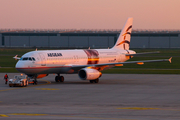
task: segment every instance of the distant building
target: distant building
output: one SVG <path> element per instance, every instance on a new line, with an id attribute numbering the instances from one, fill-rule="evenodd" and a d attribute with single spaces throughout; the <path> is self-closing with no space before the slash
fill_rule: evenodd
<path id="1" fill-rule="evenodd" d="M 120 31 L 121 30 L 0 30 L 0 47 L 47 47 L 68 48 L 107 48 L 111 48 L 115 43 L 119 35 Z M 134 30 L 132 33 L 130 48 L 180 48 L 180 31 L 146 31 L 142 31 Z"/>

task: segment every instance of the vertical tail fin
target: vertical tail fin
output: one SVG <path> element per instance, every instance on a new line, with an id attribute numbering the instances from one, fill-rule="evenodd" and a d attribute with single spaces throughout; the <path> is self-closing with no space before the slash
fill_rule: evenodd
<path id="1" fill-rule="evenodd" d="M 129 50 L 130 43 L 131 35 L 132 28 L 133 18 L 128 18 L 122 30 L 121 31 L 121 32 L 115 45 L 113 45 L 115 46 L 111 48 L 115 49 L 113 48 L 118 49 Z"/>

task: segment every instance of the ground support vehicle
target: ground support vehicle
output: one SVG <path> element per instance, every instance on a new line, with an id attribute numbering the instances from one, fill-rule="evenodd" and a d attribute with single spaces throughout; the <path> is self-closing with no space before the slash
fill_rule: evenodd
<path id="1" fill-rule="evenodd" d="M 9 80 L 9 86 L 11 87 L 14 86 L 12 87 L 16 86 L 20 86 L 24 87 L 28 85 L 28 80 L 26 75 L 15 75 L 14 78 Z"/>

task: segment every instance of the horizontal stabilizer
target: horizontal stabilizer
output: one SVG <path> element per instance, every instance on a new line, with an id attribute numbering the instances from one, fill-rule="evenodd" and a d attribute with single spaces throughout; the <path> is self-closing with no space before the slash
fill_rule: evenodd
<path id="1" fill-rule="evenodd" d="M 13 58 L 17 60 L 17 59 L 21 59 L 18 57 L 17 58 L 18 55 L 14 56 Z"/>
<path id="2" fill-rule="evenodd" d="M 126 56 L 134 56 L 143 55 L 150 54 L 161 53 L 158 51 L 154 51 L 156 52 L 146 52 L 142 53 L 130 54 L 126 54 Z"/>

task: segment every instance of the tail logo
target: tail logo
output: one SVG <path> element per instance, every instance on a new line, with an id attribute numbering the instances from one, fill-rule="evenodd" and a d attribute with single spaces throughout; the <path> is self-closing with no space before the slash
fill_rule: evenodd
<path id="1" fill-rule="evenodd" d="M 99 54 L 97 50 L 84 50 L 84 51 L 87 55 L 88 59 L 87 64 L 98 64 L 99 60 Z"/>
<path id="2" fill-rule="evenodd" d="M 130 45 L 130 41 L 129 40 L 125 40 L 126 38 L 127 33 L 129 35 L 131 35 L 131 32 L 127 32 L 132 28 L 132 25 L 128 27 L 126 31 L 122 36 L 124 36 L 124 37 L 123 41 L 116 45 L 117 46 L 121 45 L 122 43 L 124 47 L 125 50 L 125 43 L 129 45 Z"/>

